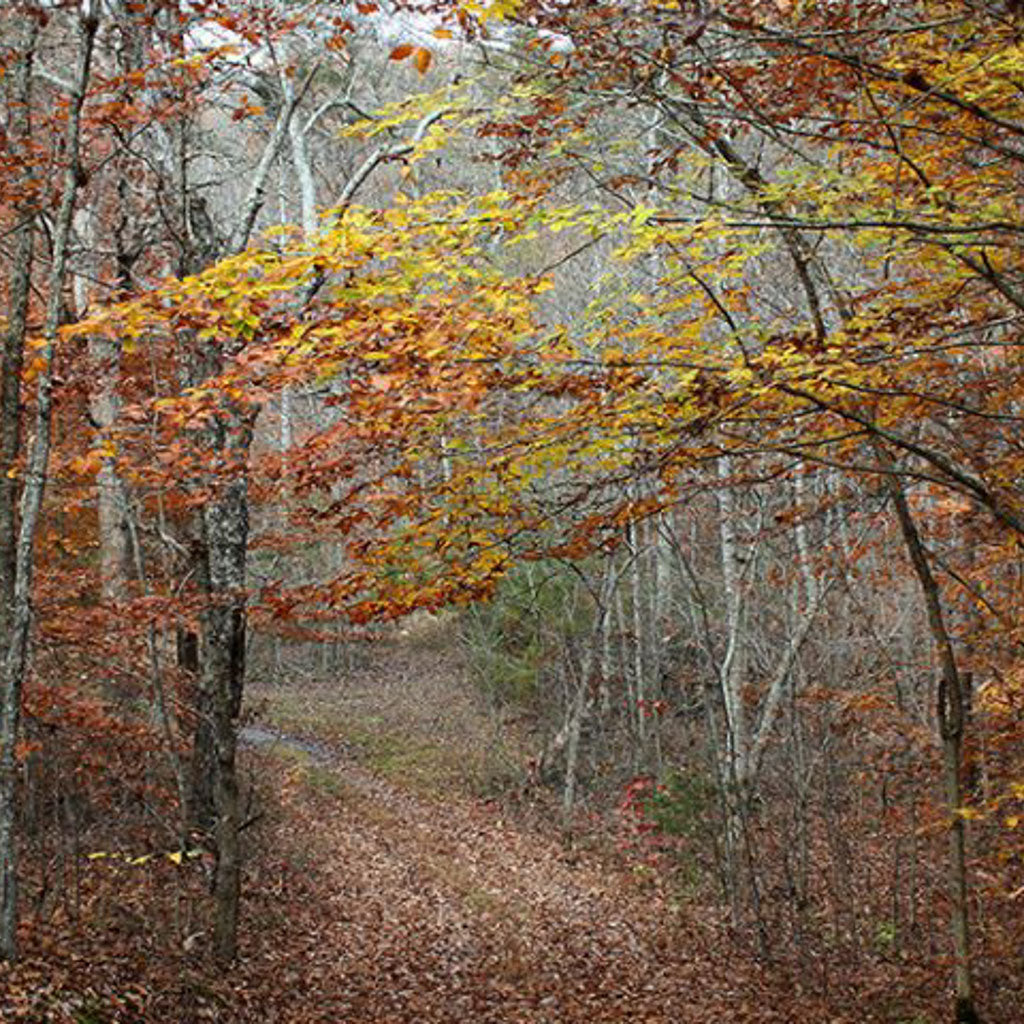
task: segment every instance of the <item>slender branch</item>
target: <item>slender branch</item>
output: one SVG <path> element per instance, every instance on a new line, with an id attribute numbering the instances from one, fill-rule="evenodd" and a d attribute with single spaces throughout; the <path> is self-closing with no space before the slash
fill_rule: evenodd
<path id="1" fill-rule="evenodd" d="M 257 217 L 265 202 L 267 181 L 270 171 L 288 133 L 291 121 L 319 69 L 318 63 L 307 74 L 299 88 L 282 106 L 270 138 L 267 143 L 255 172 L 247 195 L 242 205 L 242 213 L 236 230 L 231 236 L 228 250 L 233 254 L 240 253 L 248 245 Z"/>

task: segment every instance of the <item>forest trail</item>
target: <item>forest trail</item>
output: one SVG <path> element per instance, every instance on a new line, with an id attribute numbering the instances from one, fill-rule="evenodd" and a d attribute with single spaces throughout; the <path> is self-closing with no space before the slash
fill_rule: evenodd
<path id="1" fill-rule="evenodd" d="M 266 1019 L 337 1024 L 444 1022 L 463 1024 L 606 1022 L 767 1022 L 791 1020 L 792 992 L 786 1013 L 773 1011 L 769 982 L 742 957 L 730 958 L 727 938 L 700 907 L 684 905 L 657 891 L 645 891 L 634 875 L 509 818 L 495 804 L 454 793 L 441 797 L 422 794 L 381 777 L 326 740 L 288 736 L 258 725 L 244 735 L 263 771 L 279 771 L 280 817 L 271 826 L 269 863 L 278 865 L 279 879 L 265 866 L 256 884 L 266 911 L 266 893 L 277 885 L 289 909 L 274 928 L 250 932 L 250 962 L 276 958 L 276 1017 Z M 379 664 L 372 669 L 377 679 L 386 679 Z"/>

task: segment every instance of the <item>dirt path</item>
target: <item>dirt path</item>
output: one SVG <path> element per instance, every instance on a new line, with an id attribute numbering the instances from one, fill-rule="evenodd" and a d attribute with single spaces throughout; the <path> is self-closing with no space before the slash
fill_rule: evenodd
<path id="1" fill-rule="evenodd" d="M 672 906 L 664 897 L 638 891 L 626 876 L 584 856 L 568 855 L 559 842 L 504 821 L 495 808 L 464 798 L 430 800 L 390 784 L 324 744 L 283 738 L 263 729 L 245 738 L 260 749 L 277 745 L 284 811 L 271 839 L 281 879 L 275 882 L 273 866 L 257 884 L 280 887 L 278 903 L 290 908 L 276 926 L 253 937 L 252 966 L 272 955 L 280 958 L 274 1015 L 254 1019 L 341 1024 L 448 1022 L 452 1024 L 599 1022 L 771 1022 L 791 1019 L 775 1012 L 764 981 L 737 959 L 730 964 L 726 944 L 708 924 L 696 925 L 700 908 Z M 258 757 L 266 766 L 276 763 L 266 752 Z"/>

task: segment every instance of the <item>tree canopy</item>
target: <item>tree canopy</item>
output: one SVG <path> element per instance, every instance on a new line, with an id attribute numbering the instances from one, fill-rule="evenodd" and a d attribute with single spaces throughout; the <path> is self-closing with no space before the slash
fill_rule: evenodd
<path id="1" fill-rule="evenodd" d="M 565 721 L 537 764 L 560 758 L 565 813 L 575 804 L 584 721 L 611 722 L 612 684 L 624 686 L 641 818 L 670 776 L 661 737 L 668 675 L 689 672 L 719 806 L 723 872 L 734 918 L 746 898 L 768 943 L 751 846 L 775 757 L 803 758 L 802 699 L 930 725 L 918 758 L 940 782 L 956 1020 L 978 1020 L 971 966 L 972 862 L 997 870 L 1001 900 L 1021 893 L 1013 862 L 1020 798 L 1020 551 L 1024 538 L 1021 327 L 1024 314 L 1020 13 L 1016 4 L 929 2 L 522 3 L 263 5 L 248 19 L 232 3 L 17 5 L 25 23 L 2 54 L 5 107 L 0 208 L 7 229 L 1 516 L 6 683 L 0 865 L 13 878 L 19 718 L 30 660 L 41 684 L 61 661 L 43 645 L 62 641 L 80 662 L 86 639 L 67 619 L 83 615 L 144 685 L 157 749 L 167 758 L 180 858 L 205 843 L 215 854 L 213 949 L 224 962 L 235 957 L 244 821 L 235 755 L 252 632 L 317 639 L 422 611 L 500 602 L 540 565 L 584 595 L 558 641 Z M 522 618 L 510 647 L 542 676 L 549 633 Z M 13 955 L 13 885 L 4 884 L 5 956 Z M 917 611 L 880 640 L 876 632 L 906 599 Z M 35 586 L 35 654 L 27 657 Z M 131 638 L 109 631 L 121 615 Z"/>

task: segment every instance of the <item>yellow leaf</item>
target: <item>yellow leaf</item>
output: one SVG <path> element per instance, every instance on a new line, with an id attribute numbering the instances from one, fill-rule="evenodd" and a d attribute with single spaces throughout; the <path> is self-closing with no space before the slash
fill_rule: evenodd
<path id="1" fill-rule="evenodd" d="M 181 851 L 176 851 L 167 854 L 167 858 L 173 863 L 177 865 L 181 865 L 183 859 Z"/>
<path id="2" fill-rule="evenodd" d="M 965 806 L 956 809 L 954 813 L 962 819 L 968 821 L 977 820 L 983 818 L 983 813 L 975 808 Z"/>

